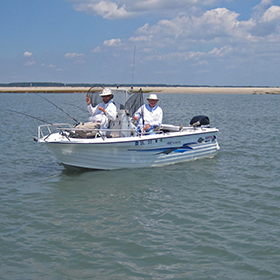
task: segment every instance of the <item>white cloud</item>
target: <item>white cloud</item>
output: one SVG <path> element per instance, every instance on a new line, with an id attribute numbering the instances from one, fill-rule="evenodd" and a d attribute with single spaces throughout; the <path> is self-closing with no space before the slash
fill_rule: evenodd
<path id="1" fill-rule="evenodd" d="M 36 65 L 36 61 L 35 61 L 32 53 L 27 51 L 25 53 L 24 51 L 23 57 L 25 57 L 27 61 L 24 63 L 24 66 L 31 66 Z"/>
<path id="2" fill-rule="evenodd" d="M 248 31 L 252 37 L 252 41 L 257 41 L 262 40 L 265 38 L 270 41 L 274 41 L 279 40 L 280 34 L 280 7 L 278 6 L 272 6 L 266 9 L 263 8 L 268 4 L 266 3 L 262 3 L 266 1 L 262 1 L 261 5 L 256 6 L 256 12 L 252 16 L 250 20 L 251 26 L 248 26 Z M 267 0 L 267 3 L 271 1 Z"/>
<path id="3" fill-rule="evenodd" d="M 233 45 L 234 44 L 243 44 L 255 42 L 266 39 L 272 41 L 277 41 L 280 36 L 280 6 L 272 6 L 263 12 L 262 16 L 258 18 L 252 18 L 247 21 L 238 21 L 239 14 L 224 8 L 217 8 L 205 12 L 200 16 L 190 16 L 182 15 L 169 20 L 161 20 L 152 26 L 146 24 L 139 28 L 129 40 L 149 47 L 153 46 L 160 47 L 164 47 L 178 45 L 181 50 L 189 48 L 195 44 L 204 44 L 209 43 Z"/>
<path id="4" fill-rule="evenodd" d="M 279 21 L 280 19 L 280 7 L 278 6 L 272 6 L 266 11 L 265 12 L 262 18 L 262 21 L 265 22 Z"/>
<path id="5" fill-rule="evenodd" d="M 93 53 L 100 53 L 101 52 L 101 48 L 102 47 L 98 46 L 91 51 Z"/>
<path id="6" fill-rule="evenodd" d="M 90 13 L 94 13 L 107 19 L 115 19 L 131 17 L 134 13 L 128 13 L 126 10 L 125 5 L 120 5 L 117 3 L 110 1 L 103 0 L 99 1 L 87 1 L 81 0 L 79 4 L 74 5 L 74 10 Z"/>
<path id="7" fill-rule="evenodd" d="M 121 43 L 121 39 L 112 39 L 108 40 L 104 41 L 104 42 L 103 44 L 108 47 L 112 47 L 119 46 Z"/>
<path id="8" fill-rule="evenodd" d="M 218 48 L 224 45 L 251 43 L 261 41 L 265 35 L 269 41 L 277 40 L 279 36 L 280 22 L 280 6 L 272 6 L 272 0 L 262 0 L 253 10 L 252 18 L 246 21 L 239 21 L 239 14 L 226 8 L 216 8 L 202 12 L 202 8 L 210 5 L 221 4 L 221 0 L 159 0 L 67 0 L 74 2 L 76 10 L 94 13 L 108 19 L 116 19 L 139 15 L 146 13 L 158 13 L 171 10 L 176 11 L 177 16 L 170 18 L 170 16 L 160 20 L 154 25 L 145 24 L 136 31 L 127 41 L 119 39 L 113 39 L 105 41 L 103 45 L 108 47 L 124 45 L 128 42 L 138 44 L 145 49 L 156 48 L 165 48 L 177 45 L 179 50 L 189 49 L 192 45 L 197 44 L 216 43 Z M 95 49 L 100 52 L 100 47 Z"/>
<path id="9" fill-rule="evenodd" d="M 220 57 L 224 56 L 228 54 L 232 51 L 232 47 L 230 46 L 226 46 L 222 47 L 219 49 L 215 47 L 215 48 L 208 53 L 209 55 L 213 56 Z"/>
<path id="10" fill-rule="evenodd" d="M 53 70 L 54 71 L 62 71 L 62 69 L 57 67 L 57 66 L 53 64 L 50 64 L 46 67 Z"/>
<path id="11" fill-rule="evenodd" d="M 46 67 L 50 68 L 54 68 L 52 69 L 56 68 L 56 66 L 52 64 L 50 64 Z"/>
<path id="12" fill-rule="evenodd" d="M 216 58 L 220 58 L 225 56 L 233 51 L 232 47 L 230 46 L 224 46 L 220 48 L 216 47 L 209 51 L 205 52 L 198 51 L 178 52 L 170 52 L 165 54 L 161 53 L 160 55 L 156 55 L 153 57 L 157 60 L 168 61 L 166 60 L 172 61 L 176 60 L 177 61 L 183 61 L 181 60 L 189 61 L 187 60 L 196 61 L 198 66 L 199 65 L 207 65 L 208 63 L 206 59 L 213 57 Z M 152 58 L 151 55 L 150 58 Z"/>
<path id="13" fill-rule="evenodd" d="M 69 0 L 67 1 L 75 2 L 74 9 L 81 12 L 92 13 L 107 19 L 116 19 L 127 18 L 136 16 L 140 16 L 144 14 L 151 13 L 163 13 L 170 16 L 179 11 L 186 10 L 190 9 L 192 7 L 196 7 L 212 5 L 221 1 L 217 0 L 154 0 Z"/>
<path id="14" fill-rule="evenodd" d="M 141 56 L 141 64 L 149 64 L 156 61 L 173 65 L 189 62 L 191 66 L 200 67 L 211 67 L 214 62 L 223 62 L 227 61 L 233 65 L 238 62 L 241 63 L 254 57 L 260 57 L 260 50 L 263 49 L 261 60 L 268 56 L 266 51 L 268 42 L 275 42 L 270 47 L 270 52 L 279 53 L 280 45 L 280 13 L 279 15 L 280 7 L 276 6 L 271 6 L 264 10 L 260 17 L 253 17 L 246 21 L 239 20 L 239 14 L 226 8 L 217 8 L 205 11 L 199 15 L 189 15 L 183 14 L 170 19 L 163 19 L 152 25 L 147 23 L 137 29 L 133 35 L 127 40 L 118 38 L 109 40 L 103 42 L 103 46 L 97 47 L 94 52 L 107 52 L 106 47 L 119 47 L 118 52 L 126 51 L 134 45 L 137 45 L 138 55 Z M 164 2 L 158 0 L 153 3 L 155 4 Z M 258 34 L 261 30 L 263 30 L 262 35 Z M 148 4 L 153 4 L 150 0 Z"/>
<path id="15" fill-rule="evenodd" d="M 262 0 L 254 9 L 254 13 L 249 21 L 238 21 L 239 14 L 224 8 L 217 8 L 202 12 L 202 7 L 212 6 L 216 4 L 221 4 L 221 0 L 144 0 L 67 0 L 75 3 L 74 7 L 76 10 L 89 13 L 92 12 L 107 19 L 117 19 L 140 15 L 147 13 L 158 13 L 167 12 L 171 14 L 151 27 L 148 23 L 144 25 L 135 32 L 136 36 L 132 36 L 128 41 L 156 44 L 155 46 L 163 46 L 168 44 L 172 44 L 172 40 L 180 40 L 184 38 L 190 42 L 192 40 L 197 41 L 201 40 L 205 42 L 213 40 L 222 40 L 226 37 L 230 40 L 236 41 L 245 40 L 252 41 L 259 40 L 254 36 L 267 35 L 271 34 L 270 30 L 272 26 L 268 26 L 268 22 L 272 23 L 278 27 L 271 32 L 275 32 L 279 26 L 276 22 L 280 16 L 280 6 L 272 6 L 272 0 Z M 103 43 L 108 46 L 117 43 L 109 40 Z M 176 13 L 177 15 L 170 19 L 169 18 Z M 174 11 L 174 14 L 169 11 Z"/>
<path id="16" fill-rule="evenodd" d="M 26 57 L 31 57 L 34 55 L 30 52 L 26 51 L 27 52 L 24 52 L 23 56 Z"/>
<path id="17" fill-rule="evenodd" d="M 24 66 L 31 66 L 36 65 L 36 62 L 34 61 L 28 61 L 24 63 Z"/>
<path id="18" fill-rule="evenodd" d="M 204 60 L 200 61 L 199 60 L 198 65 L 201 66 L 208 65 L 208 61 Z"/>
<path id="19" fill-rule="evenodd" d="M 222 41 L 230 38 L 232 40 L 239 40 L 240 37 L 244 38 L 246 31 L 242 26 L 242 23 L 237 20 L 238 14 L 234 12 L 230 11 L 225 8 L 218 8 L 205 12 L 201 17 L 179 16 L 170 20 L 160 20 L 157 24 L 150 26 L 147 24 L 141 27 L 135 32 L 136 36 L 132 36 L 129 40 L 135 42 L 141 42 L 148 43 L 159 46 L 173 45 L 176 41 L 187 46 L 189 43 L 198 42 Z"/>
<path id="20" fill-rule="evenodd" d="M 260 3 L 253 8 L 254 12 L 253 17 L 257 17 L 262 15 L 268 7 L 272 5 L 273 0 L 262 0 Z"/>
<path id="21" fill-rule="evenodd" d="M 237 69 L 243 69 L 247 66 L 262 62 L 264 66 L 272 56 L 279 57 L 280 43 L 280 7 L 273 4 L 274 0 L 259 0 L 260 4 L 250 10 L 248 8 L 240 9 L 241 17 L 235 10 L 231 10 L 227 4 L 233 0 L 123 0 L 67 0 L 74 2 L 76 10 L 93 14 L 112 20 L 145 15 L 136 23 L 145 20 L 134 33 L 120 32 L 116 31 L 116 37 L 105 41 L 94 49 L 91 53 L 101 53 L 94 57 L 105 57 L 115 62 L 117 54 L 121 57 L 130 50 L 132 55 L 133 46 L 137 46 L 137 56 L 141 57 L 137 67 L 151 65 L 155 73 L 157 65 L 165 66 L 168 70 L 192 67 L 209 69 L 213 69 L 224 63 L 224 69 L 232 69 L 231 75 Z M 124 21 L 119 24 L 129 24 L 131 21 Z M 251 16 L 245 13 L 251 11 Z M 152 19 L 151 15 L 156 15 Z M 232 7 L 236 4 L 232 3 Z"/>
<path id="22" fill-rule="evenodd" d="M 75 64 L 85 64 L 85 60 L 83 60 L 79 59 L 81 60 L 77 60 L 76 59 Z"/>
<path id="23" fill-rule="evenodd" d="M 85 55 L 82 53 L 68 53 L 64 55 L 64 57 L 70 59 L 83 57 Z"/>

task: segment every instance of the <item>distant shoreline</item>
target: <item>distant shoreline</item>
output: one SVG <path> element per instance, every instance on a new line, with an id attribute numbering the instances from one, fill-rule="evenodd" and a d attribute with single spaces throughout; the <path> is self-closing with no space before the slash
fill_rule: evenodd
<path id="1" fill-rule="evenodd" d="M 184 87 L 177 86 L 179 87 L 158 87 L 148 86 L 146 87 L 142 87 L 143 92 L 150 93 L 166 93 L 196 94 L 280 94 L 280 87 Z M 70 87 L 66 86 L 64 87 L 0 87 L 0 93 L 86 93 L 89 89 L 89 87 Z M 92 88 L 92 91 L 100 91 L 103 89 L 100 87 Z M 138 91 L 141 87 L 133 87 L 134 91 Z M 125 88 L 129 89 L 131 88 L 125 87 Z"/>

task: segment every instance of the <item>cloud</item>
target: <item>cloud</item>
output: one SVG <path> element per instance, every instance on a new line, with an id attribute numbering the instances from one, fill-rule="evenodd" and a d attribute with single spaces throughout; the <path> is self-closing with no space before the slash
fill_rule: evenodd
<path id="1" fill-rule="evenodd" d="M 112 51 L 107 48 L 118 48 L 118 53 L 126 51 L 137 44 L 138 55 L 141 56 L 141 64 L 150 63 L 154 61 L 173 64 L 189 61 L 194 65 L 203 67 L 209 65 L 215 61 L 229 61 L 234 64 L 241 60 L 245 61 L 253 57 L 268 57 L 267 46 L 273 41 L 273 45 L 269 45 L 270 53 L 278 54 L 280 47 L 280 6 L 266 6 L 270 1 L 263 1 L 263 7 L 267 7 L 257 17 L 253 12 L 251 19 L 245 20 L 239 20 L 239 14 L 226 8 L 214 8 L 195 15 L 180 14 L 173 18 L 160 20 L 154 24 L 146 23 L 137 29 L 129 39 L 114 38 L 104 41 L 102 45 L 96 48 L 94 52 L 101 52 Z M 155 0 L 154 5 L 161 3 L 168 5 L 163 1 Z M 152 1 L 144 1 L 144 3 L 152 5 Z"/>
<path id="2" fill-rule="evenodd" d="M 126 11 L 125 5 L 120 5 L 116 2 L 103 0 L 99 1 L 91 0 L 93 1 L 87 1 L 81 0 L 79 4 L 74 5 L 74 9 L 78 11 L 90 13 L 94 13 L 97 15 L 101 16 L 106 19 L 114 19 L 127 18 L 133 16 L 134 12 L 130 12 L 130 13 Z"/>
<path id="3" fill-rule="evenodd" d="M 224 46 L 219 49 L 215 47 L 214 49 L 207 53 L 209 54 L 209 55 L 217 57 L 222 57 L 232 52 L 232 47 L 230 46 Z"/>
<path id="4" fill-rule="evenodd" d="M 280 7 L 278 6 L 271 6 L 264 14 L 261 21 L 264 22 L 268 22 L 279 21 L 280 17 Z"/>
<path id="5" fill-rule="evenodd" d="M 103 44 L 108 47 L 113 47 L 121 45 L 121 39 L 112 39 L 108 40 L 104 41 L 104 42 Z"/>
<path id="6" fill-rule="evenodd" d="M 31 57 L 34 55 L 30 52 L 26 51 L 27 52 L 24 52 L 23 56 L 26 57 Z"/>
<path id="7" fill-rule="evenodd" d="M 32 53 L 27 51 L 25 53 L 24 51 L 23 57 L 27 58 L 26 59 L 26 62 L 22 65 L 27 66 L 31 66 L 36 65 L 36 61 L 35 61 Z"/>
<path id="8" fill-rule="evenodd" d="M 170 16 L 179 11 L 185 10 L 185 11 L 193 7 L 197 7 L 211 5 L 220 1 L 218 0 L 155 0 L 90 0 L 69 0 L 67 1 L 75 2 L 74 9 L 81 12 L 92 13 L 107 19 L 122 19 L 131 17 L 140 16 L 146 14 L 157 13 L 155 14 L 163 13 Z"/>
<path id="9" fill-rule="evenodd" d="M 221 58 L 232 52 L 233 50 L 231 46 L 224 46 L 220 48 L 215 47 L 211 50 L 206 52 L 197 51 L 179 52 L 171 52 L 164 54 L 163 53 L 159 55 L 155 56 L 156 60 L 163 61 L 183 61 L 181 60 L 188 61 L 196 61 L 198 66 L 199 65 L 206 65 L 208 64 L 207 59 L 212 58 Z"/>
<path id="10" fill-rule="evenodd" d="M 64 55 L 65 58 L 70 59 L 83 57 L 85 55 L 82 53 L 68 53 Z"/>
<path id="11" fill-rule="evenodd" d="M 100 53 L 101 52 L 101 48 L 102 47 L 98 46 L 91 51 L 93 53 Z"/>
<path id="12" fill-rule="evenodd" d="M 203 12 L 203 9 L 216 4 L 221 4 L 222 0 L 136 0 L 67 0 L 74 2 L 74 6 L 76 10 L 90 13 L 92 12 L 107 19 L 117 19 L 140 15 L 147 13 L 159 13 L 172 10 L 177 15 L 173 17 L 169 16 L 153 25 L 147 23 L 140 27 L 135 32 L 127 41 L 119 39 L 113 39 L 105 41 L 103 45 L 108 47 L 124 45 L 126 43 L 134 43 L 146 48 L 163 48 L 180 44 L 178 48 L 182 50 L 189 48 L 196 43 L 204 44 L 209 43 L 215 43 L 223 45 L 251 42 L 256 42 L 263 39 L 259 37 L 269 37 L 269 41 L 279 37 L 280 21 L 280 7 L 272 4 L 273 0 L 262 0 L 259 5 L 254 7 L 252 17 L 246 21 L 239 20 L 239 14 L 226 8 L 214 8 Z"/>
<path id="13" fill-rule="evenodd" d="M 189 16 L 178 16 L 170 20 L 161 20 L 156 24 L 150 27 L 148 23 L 141 27 L 135 32 L 136 36 L 132 36 L 129 40 L 135 42 L 139 42 L 148 43 L 155 46 L 165 46 L 174 44 L 175 42 L 183 44 L 187 47 L 196 42 L 204 43 L 209 42 L 220 42 L 228 40 L 238 40 L 245 37 L 246 30 L 242 27 L 242 23 L 238 21 L 238 14 L 225 8 L 218 8 L 207 11 L 199 17 Z"/>
<path id="14" fill-rule="evenodd" d="M 153 65 L 152 69 L 155 73 L 158 65 L 167 68 L 171 71 L 175 69 L 195 67 L 199 70 L 203 68 L 206 72 L 222 65 L 224 70 L 230 69 L 239 75 L 238 69 L 243 69 L 258 62 L 266 66 L 273 57 L 278 60 L 280 45 L 280 7 L 273 4 L 273 0 L 259 0 L 259 4 L 251 9 L 239 9 L 240 14 L 234 10 L 230 9 L 228 3 L 232 1 L 232 8 L 235 4 L 233 0 L 142 0 L 67 0 L 74 2 L 75 9 L 81 12 L 92 13 L 103 18 L 113 20 L 141 16 L 141 20 L 135 22 L 134 26 L 139 22 L 143 23 L 132 33 L 122 32 L 114 38 L 105 41 L 94 49 L 95 58 L 105 56 L 112 61 L 117 61 L 116 54 L 122 57 L 128 53 L 133 54 L 133 46 L 137 46 L 137 56 L 141 57 L 138 63 L 140 68 L 149 65 Z M 125 21 L 120 24 L 128 24 L 132 21 Z M 251 11 L 251 16 L 246 15 L 247 11 Z"/>
<path id="15" fill-rule="evenodd" d="M 47 68 L 51 68 L 55 69 L 57 67 L 55 65 L 51 64 L 50 63 L 47 67 Z"/>
<path id="16" fill-rule="evenodd" d="M 257 16 L 261 17 L 262 15 L 269 6 L 272 6 L 273 0 L 262 0 L 259 4 L 254 7 L 253 6 L 253 10 L 254 12 L 253 17 L 259 17 Z"/>
<path id="17" fill-rule="evenodd" d="M 254 13 L 250 21 L 251 25 L 248 30 L 252 36 L 253 40 L 261 40 L 266 37 L 267 40 L 275 41 L 280 39 L 280 7 L 278 6 L 274 6 L 274 5 L 266 9 L 263 8 L 268 4 L 263 1 L 257 7 L 256 5 L 255 10 L 258 11 Z M 267 2 L 271 1 L 267 0 Z"/>
<path id="18" fill-rule="evenodd" d="M 28 61 L 24 63 L 24 66 L 31 66 L 36 65 L 36 62 L 34 61 Z"/>
<path id="19" fill-rule="evenodd" d="M 180 49 L 189 48 L 193 45 L 198 44 L 202 45 L 211 43 L 212 44 L 222 45 L 243 44 L 261 41 L 265 39 L 277 41 L 280 37 L 280 6 L 271 6 L 262 13 L 261 17 L 253 17 L 247 21 L 242 21 L 238 20 L 239 14 L 224 8 L 218 8 L 209 10 L 198 16 L 190 16 L 184 15 L 169 19 L 161 20 L 151 26 L 147 23 L 136 30 L 135 35 L 130 37 L 129 41 L 144 45 L 147 47 L 165 47 L 178 45 Z"/>
<path id="20" fill-rule="evenodd" d="M 46 67 L 55 71 L 62 71 L 62 69 L 57 67 L 57 66 L 53 64 L 50 64 Z"/>

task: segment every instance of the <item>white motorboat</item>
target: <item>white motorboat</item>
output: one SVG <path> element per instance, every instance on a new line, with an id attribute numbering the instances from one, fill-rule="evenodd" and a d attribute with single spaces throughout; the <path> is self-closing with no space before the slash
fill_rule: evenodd
<path id="1" fill-rule="evenodd" d="M 142 92 L 134 93 L 125 89 L 111 89 L 114 95 L 114 102 L 118 110 L 118 115 L 117 120 L 111 123 L 108 129 L 98 130 L 93 138 L 79 138 L 75 133 L 75 127 L 69 124 L 46 124 L 38 126 L 38 143 L 44 143 L 50 149 L 60 162 L 67 167 L 77 167 L 81 168 L 111 170 L 115 169 L 159 166 L 193 160 L 205 157 L 212 157 L 220 150 L 216 135 L 219 129 L 210 127 L 209 118 L 206 116 L 196 116 L 190 121 L 190 125 L 185 127 L 181 126 L 162 124 L 157 132 L 150 133 L 138 133 L 136 128 L 132 120 L 132 116 L 136 110 L 143 102 L 143 96 Z M 98 100 L 99 94 L 90 93 L 93 105 L 98 104 Z"/>

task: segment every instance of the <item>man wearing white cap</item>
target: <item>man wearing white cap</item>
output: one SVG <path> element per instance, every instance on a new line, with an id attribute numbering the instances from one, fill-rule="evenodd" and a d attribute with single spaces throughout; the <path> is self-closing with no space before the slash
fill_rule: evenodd
<path id="1" fill-rule="evenodd" d="M 112 120 L 112 121 L 116 120 L 117 114 L 117 109 L 115 105 L 112 101 L 113 95 L 111 90 L 107 88 L 105 88 L 100 95 L 102 98 L 103 102 L 99 103 L 96 107 L 92 107 L 91 103 L 91 99 L 88 94 L 86 98 L 87 105 L 88 103 L 87 108 L 91 116 L 89 118 L 89 122 L 82 124 L 77 126 L 75 132 L 84 138 L 95 135 L 95 132 L 91 132 L 86 130 L 108 128 L 109 124 L 109 121 Z"/>
<path id="2" fill-rule="evenodd" d="M 138 132 L 151 132 L 157 128 L 162 124 L 163 114 L 162 108 L 157 105 L 158 100 L 159 100 L 156 94 L 150 94 L 148 98 L 147 99 L 149 103 L 150 104 L 145 104 L 140 107 L 135 113 L 133 118 L 138 121 L 137 122 L 137 126 Z"/>

